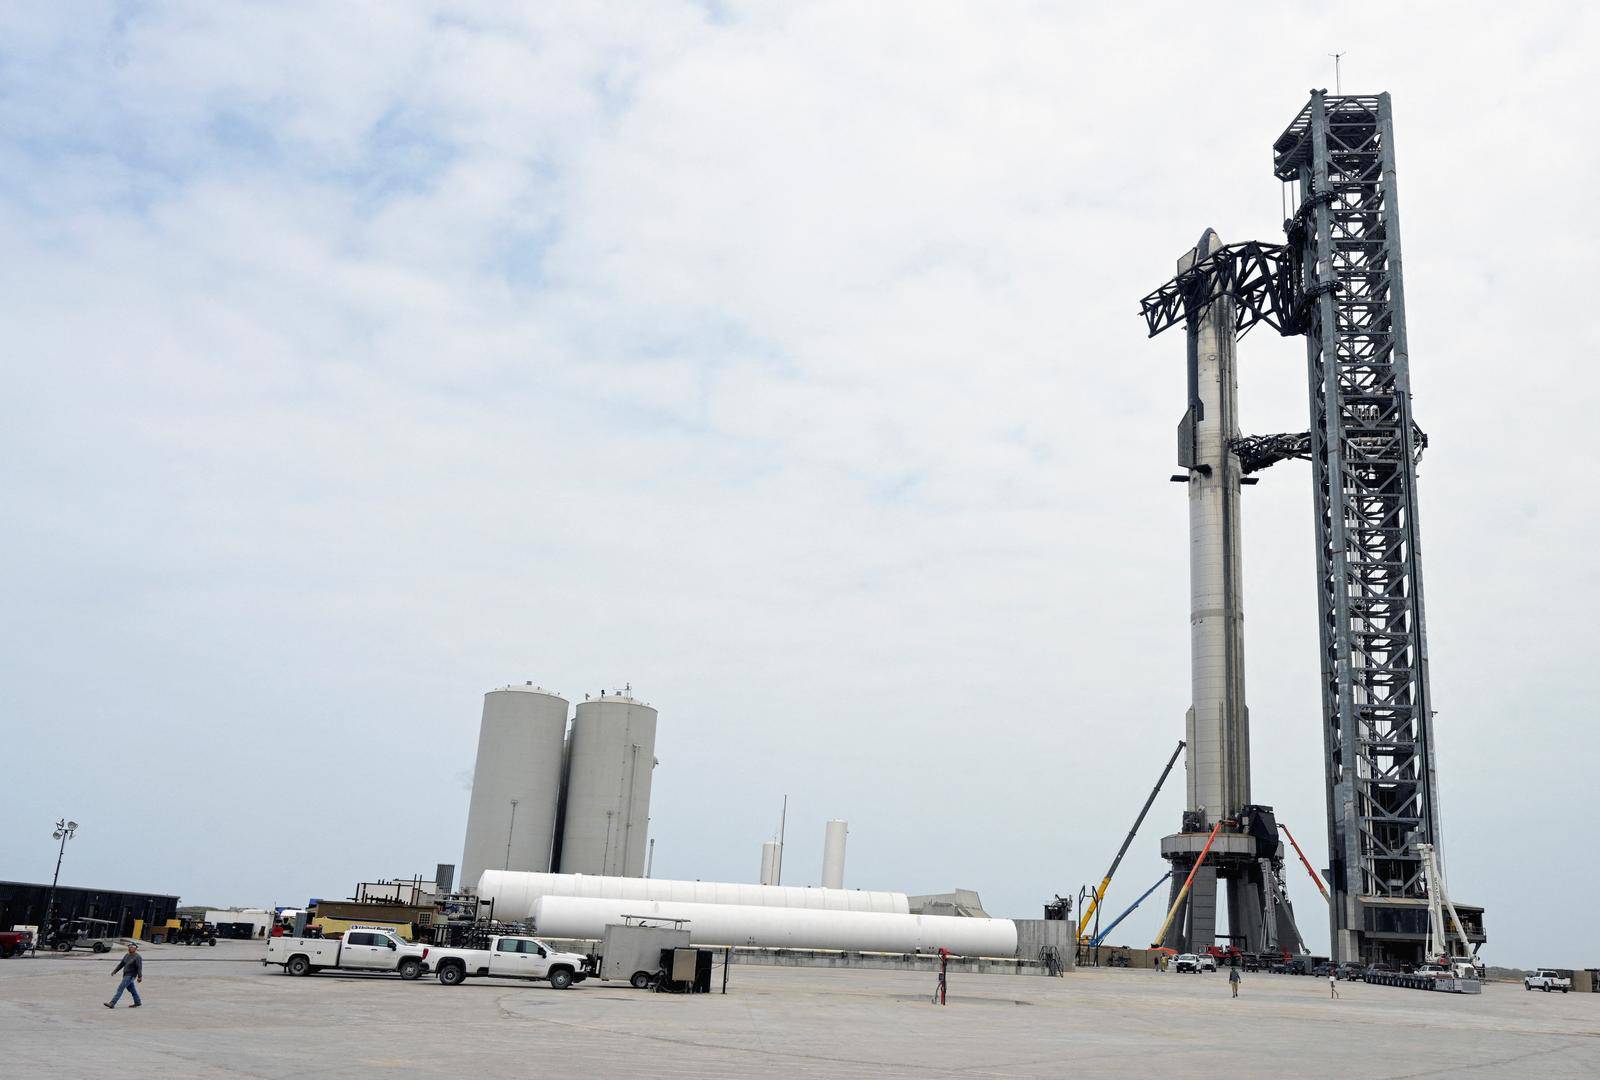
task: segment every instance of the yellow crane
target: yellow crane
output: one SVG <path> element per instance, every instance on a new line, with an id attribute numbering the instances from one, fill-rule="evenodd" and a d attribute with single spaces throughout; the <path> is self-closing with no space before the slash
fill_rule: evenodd
<path id="1" fill-rule="evenodd" d="M 1184 741 L 1180 740 L 1102 880 L 1082 912 L 1077 930 L 1077 941 L 1081 944 L 1087 944 L 1086 931 L 1118 867 L 1154 801 L 1186 745 Z"/>

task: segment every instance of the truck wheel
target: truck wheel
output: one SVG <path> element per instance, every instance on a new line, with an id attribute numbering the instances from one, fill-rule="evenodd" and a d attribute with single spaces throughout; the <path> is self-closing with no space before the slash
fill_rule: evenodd
<path id="1" fill-rule="evenodd" d="M 408 958 L 400 963 L 398 970 L 403 981 L 414 981 L 421 975 L 421 964 L 419 960 Z"/>
<path id="2" fill-rule="evenodd" d="M 460 964 L 447 964 L 439 969 L 437 973 L 438 980 L 442 985 L 453 986 L 461 984 L 465 978 L 465 970 Z"/>
<path id="3" fill-rule="evenodd" d="M 93 946 L 93 951 L 96 953 L 105 953 L 109 951 L 109 945 L 102 941 L 96 941 Z"/>
<path id="4" fill-rule="evenodd" d="M 573 972 L 566 968 L 560 968 L 550 972 L 549 981 L 553 989 L 564 990 L 570 987 L 573 982 Z"/>
<path id="5" fill-rule="evenodd" d="M 69 941 L 58 941 L 53 947 L 55 951 L 64 953 L 72 951 L 73 947 L 73 943 Z"/>
<path id="6" fill-rule="evenodd" d="M 638 971 L 633 974 L 630 981 L 633 988 L 641 990 L 649 988 L 653 981 L 653 977 L 650 972 L 642 971 Z"/>
<path id="7" fill-rule="evenodd" d="M 302 955 L 297 955 L 290 958 L 285 967 L 286 973 L 296 976 L 304 976 L 310 972 L 310 964 L 308 958 Z"/>

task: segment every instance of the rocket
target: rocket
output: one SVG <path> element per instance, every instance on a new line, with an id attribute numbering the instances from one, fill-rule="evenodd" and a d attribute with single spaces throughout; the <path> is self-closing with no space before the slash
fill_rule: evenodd
<path id="1" fill-rule="evenodd" d="M 1251 801 L 1248 709 L 1245 703 L 1241 554 L 1241 465 L 1230 444 L 1239 434 L 1237 404 L 1235 302 L 1229 295 L 1215 299 L 1192 324 L 1187 343 L 1188 408 L 1179 426 L 1178 463 L 1188 470 L 1192 703 L 1186 717 L 1187 738 L 1188 810 L 1202 815 L 1203 830 L 1236 814 Z M 1215 231 L 1206 229 L 1195 249 L 1179 261 L 1179 274 L 1223 247 Z"/>

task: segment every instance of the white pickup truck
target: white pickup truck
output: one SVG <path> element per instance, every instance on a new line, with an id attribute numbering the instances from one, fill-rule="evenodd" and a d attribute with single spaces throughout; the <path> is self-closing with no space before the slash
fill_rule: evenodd
<path id="1" fill-rule="evenodd" d="M 486 949 L 432 948 L 429 960 L 440 983 L 451 986 L 458 985 L 470 977 L 501 977 L 548 981 L 555 989 L 564 989 L 588 977 L 591 972 L 589 958 L 580 954 L 561 952 L 536 938 L 521 936 L 492 936 Z"/>
<path id="2" fill-rule="evenodd" d="M 1525 989 L 1530 991 L 1537 989 L 1545 992 L 1558 991 L 1565 993 L 1571 991 L 1571 980 L 1552 969 L 1539 969 L 1524 978 Z"/>
<path id="3" fill-rule="evenodd" d="M 429 969 L 429 948 L 400 940 L 389 928 L 351 927 L 342 938 L 303 938 L 286 936 L 269 938 L 263 964 L 281 964 L 288 975 L 304 975 L 324 969 L 383 972 L 397 972 L 403 980 L 415 980 Z"/>

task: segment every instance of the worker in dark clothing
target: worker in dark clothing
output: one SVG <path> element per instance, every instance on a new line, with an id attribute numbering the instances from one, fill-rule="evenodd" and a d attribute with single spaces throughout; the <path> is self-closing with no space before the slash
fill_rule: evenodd
<path id="1" fill-rule="evenodd" d="M 1232 997 L 1236 998 L 1239 996 L 1240 986 L 1242 980 L 1239 965 L 1233 965 L 1230 969 L 1229 981 L 1232 989 Z"/>
<path id="2" fill-rule="evenodd" d="M 939 947 L 940 965 L 937 981 L 932 1001 L 942 1006 L 946 1004 L 947 986 L 947 975 L 948 961 L 951 954 L 945 947 Z"/>
<path id="3" fill-rule="evenodd" d="M 122 978 L 117 990 L 112 999 L 104 1004 L 108 1009 L 113 1009 L 125 990 L 131 994 L 133 1001 L 132 1008 L 139 1008 L 142 1003 L 136 984 L 142 982 L 142 958 L 138 955 L 138 944 L 130 943 L 124 956 L 111 974 L 122 973 Z"/>

